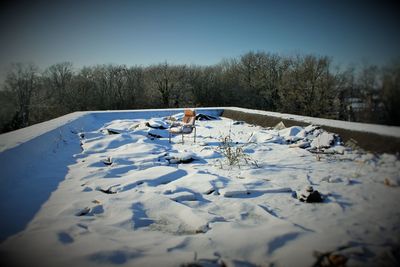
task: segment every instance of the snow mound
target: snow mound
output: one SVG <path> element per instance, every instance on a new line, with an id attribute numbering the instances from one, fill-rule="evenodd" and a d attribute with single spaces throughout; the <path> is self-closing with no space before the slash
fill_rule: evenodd
<path id="1" fill-rule="evenodd" d="M 322 148 L 328 148 L 332 146 L 334 144 L 335 138 L 334 134 L 325 132 L 323 132 L 315 138 L 311 143 L 311 148 L 321 149 Z"/>

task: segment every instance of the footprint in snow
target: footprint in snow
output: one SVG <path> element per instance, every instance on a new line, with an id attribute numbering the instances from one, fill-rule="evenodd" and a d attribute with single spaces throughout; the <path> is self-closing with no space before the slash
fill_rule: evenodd
<path id="1" fill-rule="evenodd" d="M 68 229 L 61 231 L 60 230 L 57 234 L 58 241 L 65 245 L 66 245 L 70 244 L 76 241 L 81 236 L 90 233 L 90 231 L 88 225 L 81 223 L 77 223 L 68 228 Z"/>
<path id="2" fill-rule="evenodd" d="M 94 190 L 90 187 L 88 186 L 85 186 L 82 190 L 82 192 L 90 192 Z"/>
<path id="3" fill-rule="evenodd" d="M 67 244 L 73 243 L 74 242 L 74 238 L 72 236 L 65 232 L 60 232 L 56 235 L 58 236 L 58 240 L 62 243 L 66 245 Z"/>

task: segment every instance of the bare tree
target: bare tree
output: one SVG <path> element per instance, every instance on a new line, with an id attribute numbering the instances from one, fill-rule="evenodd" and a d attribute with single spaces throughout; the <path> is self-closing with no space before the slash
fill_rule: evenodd
<path id="1" fill-rule="evenodd" d="M 17 113 L 14 119 L 19 127 L 25 127 L 29 125 L 31 99 L 34 91 L 38 88 L 39 79 L 38 68 L 33 64 L 27 64 L 17 63 L 12 65 L 6 77 L 5 84 L 5 88 L 15 94 L 16 100 L 17 109 Z"/>
<path id="2" fill-rule="evenodd" d="M 281 105 L 281 101 L 279 92 L 281 89 L 284 73 L 289 69 L 290 61 L 286 59 L 275 54 L 270 54 L 260 53 L 259 65 L 260 65 L 258 73 L 259 87 L 259 94 L 261 99 L 263 99 L 262 107 L 261 108 L 274 111 L 278 110 Z"/>
<path id="3" fill-rule="evenodd" d="M 51 66 L 45 71 L 43 76 L 47 82 L 46 85 L 50 91 L 50 96 L 53 96 L 55 99 L 57 104 L 61 105 L 65 99 L 67 92 L 67 87 L 71 81 L 73 76 L 72 66 L 72 62 L 61 62 L 63 63 L 58 63 Z"/>
<path id="4" fill-rule="evenodd" d="M 127 101 L 128 108 L 141 107 L 145 107 L 146 103 L 145 94 L 145 89 L 144 72 L 143 68 L 139 67 L 135 66 L 137 67 L 132 67 L 128 69 L 126 74 L 127 76 Z"/>
<path id="5" fill-rule="evenodd" d="M 359 120 L 367 122 L 373 122 L 377 120 L 379 115 L 378 111 L 379 99 L 379 89 L 380 85 L 379 78 L 379 68 L 374 65 L 370 65 L 364 62 L 356 81 L 360 98 L 362 101 L 363 106 L 359 113 Z"/>
<path id="6" fill-rule="evenodd" d="M 116 65 L 118 66 L 109 65 L 107 69 L 108 73 L 110 94 L 111 94 L 111 109 L 121 109 L 126 107 L 127 97 L 127 83 L 128 79 L 127 74 L 127 69 L 125 65 Z"/>
<path id="7" fill-rule="evenodd" d="M 341 71 L 338 66 L 335 74 L 333 74 L 334 83 L 335 91 L 335 101 L 334 106 L 337 111 L 337 119 L 350 121 L 354 120 L 353 116 L 354 117 L 352 105 L 355 97 L 355 82 L 354 75 L 355 69 L 353 66 L 349 66 L 345 69 Z"/>
<path id="8" fill-rule="evenodd" d="M 232 71 L 237 71 L 239 78 L 239 85 L 244 92 L 245 92 L 243 100 L 243 104 L 249 107 L 259 107 L 257 95 L 259 95 L 260 88 L 259 87 L 257 73 L 259 70 L 259 59 L 258 55 L 253 52 L 249 52 L 241 56 L 239 61 L 235 64 L 231 64 Z"/>
<path id="9" fill-rule="evenodd" d="M 188 70 L 187 75 L 188 83 L 190 86 L 191 93 L 195 105 L 204 106 L 216 106 L 221 105 L 222 97 L 221 90 L 222 86 L 221 77 L 221 69 L 217 66 L 208 66 L 206 67 L 192 67 Z"/>
<path id="10" fill-rule="evenodd" d="M 217 66 L 219 70 L 219 74 L 221 82 L 221 94 L 220 92 L 221 97 L 221 101 L 220 103 L 224 106 L 233 106 L 250 107 L 248 103 L 249 101 L 247 97 L 248 91 L 244 90 L 240 83 L 240 77 L 238 65 L 239 64 L 238 60 L 234 58 L 235 59 L 225 59 L 220 62 Z"/>
<path id="11" fill-rule="evenodd" d="M 400 61 L 392 63 L 383 70 L 382 96 L 382 102 L 384 109 L 386 117 L 384 122 L 388 124 L 396 125 L 400 125 Z"/>
<path id="12" fill-rule="evenodd" d="M 17 128 L 13 123 L 15 123 L 13 120 L 14 115 L 15 115 L 17 110 L 14 104 L 15 100 L 15 95 L 10 91 L 0 90 L 0 133 L 1 133 L 13 130 Z"/>
<path id="13" fill-rule="evenodd" d="M 77 111 L 89 110 L 93 110 L 102 109 L 99 105 L 99 100 L 97 97 L 97 91 L 96 76 L 94 76 L 94 72 L 93 68 L 89 67 L 83 67 L 77 74 L 73 76 L 70 88 L 71 88 L 69 97 L 65 100 L 67 101 L 66 105 L 72 110 Z"/>
<path id="14" fill-rule="evenodd" d="M 180 92 L 177 90 L 182 89 L 184 81 L 185 71 L 186 66 L 170 66 L 166 61 L 165 63 L 153 66 L 147 68 L 147 72 L 149 79 L 149 83 L 150 87 L 156 90 L 160 94 L 163 107 L 178 106 L 176 105 L 180 104 L 175 102 L 180 100 L 176 97 Z"/>
<path id="15" fill-rule="evenodd" d="M 0 118 L 5 121 L 0 123 L 0 131 L 11 130 L 77 110 L 123 109 L 196 106 L 238 106 L 313 116 L 372 122 L 382 122 L 399 125 L 400 87 L 399 62 L 381 69 L 375 66 L 364 64 L 361 69 L 351 68 L 333 70 L 330 57 L 307 55 L 298 55 L 294 57 L 287 57 L 260 51 L 262 52 L 250 52 L 238 57 L 225 59 L 216 65 L 202 66 L 171 65 L 167 62 L 147 67 L 136 66 L 130 68 L 124 65 L 101 65 L 84 67 L 74 73 L 71 62 L 64 62 L 52 65 L 40 75 L 36 66 L 32 64 L 13 64 L 4 83 L 6 91 L 0 93 L 0 102 L 4 104 L 0 110 Z M 359 102 L 353 106 L 354 100 Z"/>
<path id="16" fill-rule="evenodd" d="M 334 84 L 334 79 L 330 72 L 330 59 L 326 57 L 318 57 L 311 55 L 299 56 L 291 59 L 290 69 L 285 75 L 283 82 L 283 87 L 281 91 L 282 107 L 282 111 L 306 115 L 313 116 L 317 116 L 326 115 L 333 111 L 333 107 L 335 95 Z"/>

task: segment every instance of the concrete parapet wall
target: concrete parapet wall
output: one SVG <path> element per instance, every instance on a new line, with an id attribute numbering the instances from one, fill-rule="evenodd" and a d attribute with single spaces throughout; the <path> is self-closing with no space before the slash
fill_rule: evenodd
<path id="1" fill-rule="evenodd" d="M 322 128 L 328 131 L 339 134 L 344 142 L 346 142 L 351 139 L 357 140 L 357 145 L 367 151 L 378 153 L 400 153 L 400 139 L 399 137 L 387 135 L 383 133 L 381 134 L 363 131 L 353 130 L 336 127 L 321 125 Z M 248 123 L 259 125 L 265 127 L 272 127 L 281 121 L 288 127 L 297 125 L 298 126 L 308 126 L 310 123 L 300 120 L 280 117 L 259 113 L 253 113 L 241 111 L 233 108 L 224 108 L 223 117 L 229 118 L 231 119 L 244 121 Z"/>

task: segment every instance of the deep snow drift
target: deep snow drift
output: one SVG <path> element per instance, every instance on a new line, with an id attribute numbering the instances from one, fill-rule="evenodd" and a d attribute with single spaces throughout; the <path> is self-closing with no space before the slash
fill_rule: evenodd
<path id="1" fill-rule="evenodd" d="M 3 151 L 1 157 L 1 182 L 0 209 L 2 216 L 0 241 L 0 255 L 3 262 L 25 265 L 61 266 L 178 266 L 195 262 L 202 266 L 311 266 L 318 261 L 347 261 L 348 266 L 398 265 L 400 237 L 400 162 L 395 155 L 376 155 L 351 149 L 341 144 L 339 138 L 313 126 L 269 129 L 221 118 L 216 120 L 196 121 L 197 131 L 196 144 L 192 135 L 186 135 L 183 144 L 180 136 L 175 136 L 170 145 L 167 130 L 155 126 L 168 126 L 163 114 L 147 112 L 130 119 L 130 114 L 110 113 L 102 117 L 91 116 L 69 124 L 30 141 L 26 145 Z M 308 185 L 321 192 L 323 203 L 302 203 L 298 198 Z M 229 148 L 240 156 L 235 166 L 229 166 L 223 154 Z"/>

